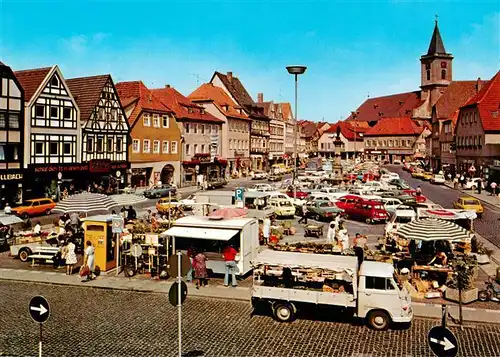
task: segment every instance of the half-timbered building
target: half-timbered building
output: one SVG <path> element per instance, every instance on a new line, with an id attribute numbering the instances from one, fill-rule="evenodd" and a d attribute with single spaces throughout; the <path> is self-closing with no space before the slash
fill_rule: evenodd
<path id="1" fill-rule="evenodd" d="M 68 79 L 67 84 L 80 109 L 80 116 L 82 143 L 82 163 L 89 163 L 89 178 L 98 184 L 106 178 L 103 183 L 105 187 L 110 188 L 123 187 L 127 181 L 128 157 L 128 137 L 130 130 L 123 107 L 122 107 L 114 84 L 110 74 Z"/>
<path id="2" fill-rule="evenodd" d="M 68 182 L 81 178 L 80 172 L 88 171 L 87 166 L 81 164 L 81 144 L 79 114 L 79 109 L 67 85 L 59 68 L 55 65 L 51 67 L 25 70 L 14 72 L 25 91 L 25 119 L 24 142 L 24 167 L 28 169 L 25 176 L 25 181 L 29 184 L 24 191 L 30 196 L 50 196 L 58 198 L 60 193 L 62 181 Z"/>
<path id="3" fill-rule="evenodd" d="M 0 62 L 0 199 L 0 208 L 4 209 L 6 202 L 11 205 L 22 202 L 23 156 L 23 143 L 24 121 L 24 92 L 19 82 L 10 67 Z"/>

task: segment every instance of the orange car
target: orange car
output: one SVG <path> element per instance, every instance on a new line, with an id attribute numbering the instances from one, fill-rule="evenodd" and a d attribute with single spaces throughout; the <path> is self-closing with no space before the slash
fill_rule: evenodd
<path id="1" fill-rule="evenodd" d="M 31 199 L 26 201 L 20 206 L 16 207 L 12 209 L 12 213 L 17 215 L 23 218 L 26 218 L 30 216 L 35 216 L 45 214 L 49 215 L 54 207 L 55 209 L 56 203 L 52 199 L 48 198 L 40 198 L 38 199 Z"/>

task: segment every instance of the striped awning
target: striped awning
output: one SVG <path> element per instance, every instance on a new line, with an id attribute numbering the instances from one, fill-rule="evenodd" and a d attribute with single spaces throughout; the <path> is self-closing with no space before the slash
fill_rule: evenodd
<path id="1" fill-rule="evenodd" d="M 124 193 L 122 194 L 114 195 L 110 196 L 111 200 L 115 203 L 115 206 L 119 207 L 126 206 L 126 207 L 140 203 L 148 201 L 149 200 L 142 195 L 134 194 L 128 194 Z"/>
<path id="2" fill-rule="evenodd" d="M 118 205 L 106 195 L 93 193 L 84 192 L 84 193 L 77 194 L 70 196 L 63 200 L 59 202 L 56 206 L 52 211 L 56 213 L 69 213 L 74 212 L 87 214 L 91 212 L 97 213 L 98 212 L 108 212 L 113 207 Z"/>
<path id="3" fill-rule="evenodd" d="M 424 241 L 443 240 L 458 240 L 469 239 L 473 237 L 474 234 L 450 221 L 429 218 L 426 219 L 418 219 L 406 224 L 400 226 L 396 232 L 400 237 L 408 239 L 416 239 Z"/>

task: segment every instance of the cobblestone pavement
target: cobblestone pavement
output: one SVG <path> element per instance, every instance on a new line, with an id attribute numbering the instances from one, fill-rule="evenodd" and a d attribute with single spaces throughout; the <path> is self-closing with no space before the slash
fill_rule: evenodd
<path id="1" fill-rule="evenodd" d="M 453 202 L 457 200 L 459 196 L 466 195 L 466 194 L 454 189 L 441 185 L 434 185 L 426 181 L 412 178 L 410 174 L 402 170 L 402 166 L 389 166 L 388 169 L 399 174 L 401 178 L 405 180 L 410 186 L 415 187 L 420 186 L 424 195 L 434 202 L 439 204 L 446 208 L 453 208 Z M 475 230 L 483 237 L 495 245 L 500 248 L 500 234 L 497 233 L 500 231 L 500 211 L 496 207 L 486 206 L 482 218 L 474 220 Z"/>
<path id="2" fill-rule="evenodd" d="M 51 317 L 44 326 L 44 356 L 177 356 L 177 310 L 170 306 L 165 295 L 71 287 L 58 287 L 50 285 L 0 282 L 0 302 L 2 309 L 0 316 L 0 355 L 11 356 L 37 355 L 38 326 L 29 317 L 27 309 L 30 298 L 38 294 L 45 295 L 51 306 Z M 431 327 L 438 324 L 436 320 L 416 319 L 410 328 L 376 333 L 358 323 L 299 319 L 290 324 L 281 324 L 264 315 L 252 316 L 249 303 L 188 297 L 183 310 L 183 352 L 202 352 L 204 356 L 234 357 L 245 356 L 427 356 L 432 355 L 426 341 L 427 333 Z M 500 325 L 469 325 L 462 330 L 451 327 L 460 341 L 460 356 L 500 356 Z"/>

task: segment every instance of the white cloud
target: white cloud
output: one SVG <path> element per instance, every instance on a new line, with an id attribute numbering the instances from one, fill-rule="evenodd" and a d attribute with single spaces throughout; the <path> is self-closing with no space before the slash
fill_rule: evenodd
<path id="1" fill-rule="evenodd" d="M 87 36 L 83 35 L 74 35 L 69 38 L 63 39 L 62 38 L 63 45 L 73 52 L 79 54 L 84 53 L 87 49 L 88 40 Z"/>

